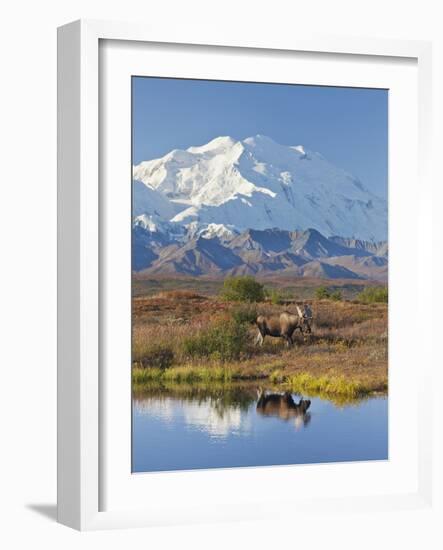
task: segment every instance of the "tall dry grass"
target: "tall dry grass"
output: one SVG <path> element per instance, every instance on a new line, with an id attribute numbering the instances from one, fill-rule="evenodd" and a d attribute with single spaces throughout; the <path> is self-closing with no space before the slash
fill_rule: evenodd
<path id="1" fill-rule="evenodd" d="M 371 390 L 387 388 L 387 304 L 365 304 L 345 301 L 315 300 L 310 302 L 314 314 L 313 333 L 305 339 L 297 332 L 295 347 L 287 349 L 282 339 L 267 337 L 262 348 L 253 344 L 258 329 L 251 323 L 257 314 L 278 314 L 292 307 L 269 303 L 245 307 L 208 298 L 188 299 L 182 290 L 175 294 L 167 293 L 167 297 L 158 295 L 149 299 L 138 300 L 138 314 L 134 317 L 133 330 L 133 362 L 135 369 L 150 371 L 136 376 L 158 376 L 157 371 L 167 376 L 185 376 L 185 372 L 173 370 L 182 367 L 188 369 L 186 377 L 226 376 L 226 369 L 235 370 L 237 376 L 247 378 L 270 376 L 287 383 L 290 375 L 296 376 L 304 372 L 320 380 L 319 384 L 324 386 L 325 376 L 334 379 L 342 377 L 351 384 L 362 384 Z M 332 384 L 335 392 L 342 386 Z"/>

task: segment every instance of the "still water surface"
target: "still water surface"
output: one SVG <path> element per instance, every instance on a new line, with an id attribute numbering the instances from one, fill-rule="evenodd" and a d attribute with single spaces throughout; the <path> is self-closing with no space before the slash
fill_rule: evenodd
<path id="1" fill-rule="evenodd" d="M 358 402 L 337 404 L 317 397 L 309 397 L 311 403 L 307 413 L 297 406 L 301 397 L 294 394 L 280 399 L 281 392 L 271 389 L 266 390 L 266 404 L 258 399 L 256 386 L 234 385 L 207 388 L 177 385 L 173 388 L 158 387 L 133 395 L 133 472 L 162 471 L 253 466 L 298 464 L 345 461 L 388 459 L 388 397 L 376 397 Z"/>

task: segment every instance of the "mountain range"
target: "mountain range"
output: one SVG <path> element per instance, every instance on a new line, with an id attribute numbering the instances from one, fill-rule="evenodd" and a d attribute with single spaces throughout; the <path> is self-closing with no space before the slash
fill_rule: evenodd
<path id="1" fill-rule="evenodd" d="M 387 202 L 367 190 L 358 179 L 327 161 L 321 154 L 305 150 L 302 146 L 283 146 L 264 136 L 259 135 L 240 141 L 227 137 L 219 137 L 202 146 L 172 151 L 161 158 L 143 162 L 133 167 L 133 269 L 150 275 L 163 274 L 212 275 L 245 274 L 264 275 L 281 274 L 301 277 L 386 279 L 388 259 L 387 236 Z"/>
<path id="2" fill-rule="evenodd" d="M 151 231 L 136 223 L 133 230 L 133 269 L 147 275 L 172 275 L 176 274 L 197 276 L 204 275 L 258 275 L 262 276 L 279 275 L 301 277 L 386 280 L 388 267 L 387 249 L 386 242 L 358 241 L 358 247 L 345 246 L 333 238 L 327 238 L 315 229 L 310 229 L 303 231 L 289 231 L 277 229 L 254 230 L 250 229 L 228 236 L 220 237 L 211 233 L 183 234 L 179 240 L 160 231 Z"/>

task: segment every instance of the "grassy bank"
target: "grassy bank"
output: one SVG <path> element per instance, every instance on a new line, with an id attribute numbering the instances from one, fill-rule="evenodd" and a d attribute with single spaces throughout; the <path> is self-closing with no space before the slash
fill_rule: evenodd
<path id="1" fill-rule="evenodd" d="M 350 397 L 357 397 L 366 395 L 373 392 L 387 392 L 387 382 L 381 379 L 355 378 L 350 379 L 344 376 L 331 373 L 320 374 L 303 371 L 292 374 L 283 374 L 279 368 L 273 369 L 271 365 L 268 372 L 263 369 L 259 372 L 245 372 L 246 369 L 231 367 L 204 367 L 188 365 L 190 366 L 175 367 L 165 370 L 157 368 L 133 368 L 132 375 L 132 380 L 135 388 L 142 389 L 146 385 L 153 383 L 167 383 L 171 382 L 180 383 L 190 383 L 197 382 L 208 383 L 213 382 L 260 381 L 267 380 L 272 384 L 281 386 L 296 393 L 315 395 L 340 395 Z"/>
<path id="2" fill-rule="evenodd" d="M 152 382 L 204 382 L 219 381 L 226 382 L 241 378 L 241 371 L 236 369 L 217 366 L 208 367 L 200 366 L 184 366 L 180 367 L 173 367 L 169 369 L 151 368 L 133 368 L 132 375 L 133 384 L 138 386 Z"/>
<path id="3" fill-rule="evenodd" d="M 283 306 L 269 302 L 247 305 L 241 305 L 193 291 L 162 291 L 152 296 L 133 298 L 133 387 L 141 387 L 152 382 L 166 383 L 229 382 L 240 380 L 267 380 L 273 384 L 280 384 L 295 392 L 314 395 L 355 397 L 377 392 L 386 392 L 388 384 L 387 353 L 387 303 L 365 303 L 354 301 L 310 300 L 314 314 L 313 334 L 305 340 L 297 333 L 295 346 L 288 349 L 280 338 L 267 338 L 263 347 L 254 346 L 257 329 L 252 322 L 258 314 L 279 314 Z M 291 304 L 283 308 L 291 310 Z"/>
<path id="4" fill-rule="evenodd" d="M 329 375 L 316 376 L 309 373 L 304 372 L 288 377 L 287 384 L 291 391 L 298 393 L 305 393 L 311 395 L 316 395 L 325 396 L 335 395 L 353 398 L 357 398 L 375 392 L 381 392 L 383 393 L 387 391 L 387 382 L 374 383 L 374 381 L 354 380 L 349 380 L 343 376 Z"/>

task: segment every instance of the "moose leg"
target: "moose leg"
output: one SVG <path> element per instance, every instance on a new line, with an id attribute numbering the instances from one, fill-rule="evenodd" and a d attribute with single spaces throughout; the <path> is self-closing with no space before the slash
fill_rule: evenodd
<path id="1" fill-rule="evenodd" d="M 259 345 L 261 346 L 263 345 L 264 337 L 259 329 L 258 332 L 255 342 L 255 345 Z"/>
<path id="2" fill-rule="evenodd" d="M 301 335 L 302 337 L 303 335 L 303 340 L 306 341 L 306 338 L 304 332 L 303 326 L 299 325 L 296 328 L 295 326 L 294 332 L 294 334 L 296 330 L 299 330 Z"/>
<path id="3" fill-rule="evenodd" d="M 310 324 L 306 321 L 303 328 L 305 329 L 302 331 L 303 337 L 305 343 L 309 341 L 310 341 L 310 336 L 312 332 Z"/>

